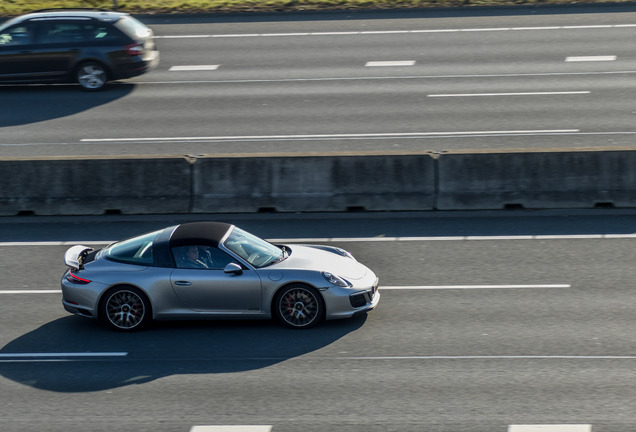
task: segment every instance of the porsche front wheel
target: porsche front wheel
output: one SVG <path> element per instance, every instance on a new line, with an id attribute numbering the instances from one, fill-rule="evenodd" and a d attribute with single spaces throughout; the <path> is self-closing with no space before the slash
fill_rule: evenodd
<path id="1" fill-rule="evenodd" d="M 284 325 L 291 328 L 300 329 L 312 327 L 316 325 L 322 320 L 324 313 L 324 303 L 322 298 L 318 292 L 313 288 L 301 285 L 295 285 L 284 288 L 277 294 L 274 304 L 274 312 L 278 320 Z"/>

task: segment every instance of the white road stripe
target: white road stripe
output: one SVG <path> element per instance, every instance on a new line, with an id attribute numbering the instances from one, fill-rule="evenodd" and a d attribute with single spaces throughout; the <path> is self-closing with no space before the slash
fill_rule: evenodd
<path id="1" fill-rule="evenodd" d="M 213 71 L 218 69 L 220 65 L 184 65 L 182 66 L 173 66 L 169 68 L 169 71 Z"/>
<path id="2" fill-rule="evenodd" d="M 23 246 L 70 246 L 78 244 L 103 245 L 107 245 L 115 241 L 88 240 L 71 240 L 69 241 L 53 241 L 31 242 L 0 242 L 0 247 Z"/>
<path id="3" fill-rule="evenodd" d="M 135 83 L 135 85 L 156 85 L 197 84 L 225 84 L 258 83 L 313 82 L 353 81 L 404 80 L 445 79 L 494 78 L 521 77 L 584 76 L 636 74 L 636 70 L 619 70 L 621 71 L 561 72 L 527 73 L 494 74 L 436 75 L 392 76 L 377 76 L 317 78 L 285 78 L 263 79 L 237 79 L 215 80 L 182 80 L 160 81 L 140 81 Z M 23 84 L 26 86 L 41 86 L 41 84 Z M 0 87 L 12 86 L 10 84 L 2 84 Z M 62 86 L 66 84 L 52 84 Z"/>
<path id="4" fill-rule="evenodd" d="M 314 356 L 302 358 L 308 358 L 326 360 L 428 360 L 520 360 L 636 360 L 636 356 L 604 356 L 600 355 L 596 356 L 560 355 L 496 355 L 488 356 L 478 355 L 472 356 L 468 355 L 464 356 L 446 356 L 442 355 L 436 356 L 420 356 L 414 355 L 412 356 L 352 356 L 324 357 Z"/>
<path id="5" fill-rule="evenodd" d="M 508 428 L 508 432 L 592 432 L 592 426 L 588 424 L 544 424 L 542 425 L 510 425 Z"/>
<path id="6" fill-rule="evenodd" d="M 60 290 L 0 290 L 0 295 L 3 294 L 56 294 L 60 294 L 63 292 Z"/>
<path id="7" fill-rule="evenodd" d="M 536 284 L 532 285 L 441 285 L 419 286 L 379 286 L 380 291 L 393 290 L 463 290 L 486 289 L 558 289 L 571 288 L 571 284 Z"/>
<path id="8" fill-rule="evenodd" d="M 481 97 L 504 96 L 527 96 L 550 95 L 567 95 L 590 94 L 592 91 L 562 91 L 560 92 L 527 92 L 505 93 L 484 93 L 462 94 L 431 94 L 426 97 L 434 98 L 457 97 Z"/>
<path id="9" fill-rule="evenodd" d="M 597 234 L 575 235 L 538 235 L 496 236 L 424 236 L 402 237 L 348 237 L 336 238 L 332 237 L 312 238 L 273 238 L 267 240 L 273 243 L 324 243 L 371 242 L 399 242 L 422 241 L 483 241 L 554 240 L 623 239 L 636 239 L 636 234 L 630 233 L 628 234 Z M 100 240 L 85 240 L 79 241 L 19 242 L 0 242 L 0 247 L 22 247 L 45 246 L 70 246 L 78 244 L 97 245 L 107 245 L 113 243 L 115 240 L 104 241 Z"/>
<path id="10" fill-rule="evenodd" d="M 370 61 L 365 64 L 365 67 L 386 67 L 407 66 L 411 66 L 415 65 L 416 61 L 408 60 L 406 61 Z"/>
<path id="11" fill-rule="evenodd" d="M 303 32 L 299 33 L 278 33 L 262 34 L 263 37 L 272 37 L 291 36 L 305 36 L 309 35 L 309 33 Z"/>
<path id="12" fill-rule="evenodd" d="M 212 36 L 207 34 L 205 35 L 182 35 L 162 36 L 154 36 L 154 38 L 171 39 L 178 39 L 199 38 L 208 38 Z M 256 35 L 251 35 L 254 36 L 258 36 Z"/>
<path id="13" fill-rule="evenodd" d="M 207 426 L 203 425 L 204 426 L 193 426 L 190 430 L 190 432 L 269 432 L 273 429 L 271 425 L 211 425 Z"/>
<path id="14" fill-rule="evenodd" d="M 614 55 L 607 55 L 605 56 L 572 56 L 566 57 L 565 62 L 590 62 L 611 61 L 615 61 L 618 57 Z"/>
<path id="15" fill-rule="evenodd" d="M 429 29 L 407 30 L 367 31 L 346 31 L 324 32 L 290 33 L 269 33 L 247 34 L 220 34 L 198 35 L 177 35 L 155 36 L 155 38 L 162 39 L 204 38 L 206 37 L 223 38 L 246 37 L 295 37 L 318 36 L 344 36 L 367 35 L 408 34 L 431 33 L 486 32 L 509 31 L 537 31 L 556 30 L 607 29 L 619 29 L 636 27 L 636 24 L 618 24 L 614 25 L 591 25 L 569 26 L 551 26 L 521 27 L 481 28 Z"/>
<path id="16" fill-rule="evenodd" d="M 380 286 L 381 291 L 392 290 L 457 290 L 486 289 L 558 289 L 571 288 L 571 284 L 532 284 L 510 285 L 503 284 L 479 285 L 432 285 L 410 286 Z M 61 294 L 62 290 L 0 290 L 0 295 L 17 295 L 40 294 Z"/>
<path id="17" fill-rule="evenodd" d="M 362 237 L 358 238 L 354 237 L 346 238 L 297 238 L 275 239 L 267 239 L 273 243 L 329 243 L 333 242 L 337 243 L 352 242 L 394 242 L 417 241 L 490 241 L 521 240 L 568 240 L 591 239 L 632 239 L 636 238 L 636 234 L 591 234 L 587 235 L 530 235 L 508 236 L 433 236 L 411 237 Z"/>
<path id="18" fill-rule="evenodd" d="M 135 141 L 139 142 L 152 141 L 180 141 L 185 140 L 189 141 L 232 140 L 267 140 L 290 139 L 307 139 L 311 138 L 330 139 L 371 138 L 402 137 L 450 136 L 464 136 L 481 135 L 485 134 L 490 135 L 529 134 L 570 133 L 579 132 L 579 129 L 561 129 L 557 130 L 536 130 L 482 131 L 448 132 L 424 132 L 402 133 L 374 133 L 352 134 L 317 134 L 295 135 L 229 136 L 201 136 L 179 137 L 144 137 L 112 138 L 88 138 L 80 139 L 80 142 L 120 142 Z"/>
<path id="19" fill-rule="evenodd" d="M 85 358 L 108 357 L 124 357 L 129 354 L 126 352 L 80 352 L 68 353 L 61 352 L 59 353 L 0 353 L 0 360 L 5 359 L 36 359 L 67 358 Z"/>

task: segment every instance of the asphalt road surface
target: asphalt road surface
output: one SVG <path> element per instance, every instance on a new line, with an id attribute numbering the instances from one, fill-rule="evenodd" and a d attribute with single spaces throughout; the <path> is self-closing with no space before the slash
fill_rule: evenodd
<path id="1" fill-rule="evenodd" d="M 383 299 L 377 309 L 363 318 L 329 322 L 309 331 L 287 330 L 270 321 L 162 322 L 134 335 L 112 332 L 90 320 L 69 315 L 61 308 L 59 288 L 63 251 L 77 240 L 97 245 L 124 236 L 192 218 L 187 216 L 78 218 L 69 217 L 5 218 L 1 227 L 0 266 L 0 431 L 110 431 L 114 430 L 207 432 L 388 431 L 493 432 L 624 432 L 636 429 L 636 344 L 633 293 L 635 273 L 633 267 L 636 215 L 633 211 L 597 210 L 585 212 L 495 212 L 473 213 L 317 215 L 224 215 L 223 220 L 234 222 L 264 237 L 295 242 L 313 241 L 343 246 L 379 274 Z"/>
<path id="2" fill-rule="evenodd" d="M 160 68 L 141 77 L 117 83 L 99 94 L 82 93 L 76 86 L 0 86 L 0 156 L 31 156 L 242 153 L 370 151 L 434 151 L 524 148 L 632 147 L 636 133 L 634 83 L 636 76 L 636 7 L 615 7 L 540 9 L 536 8 L 449 12 L 420 11 L 387 13 L 356 13 L 238 16 L 140 17 L 154 29 L 161 52 Z"/>

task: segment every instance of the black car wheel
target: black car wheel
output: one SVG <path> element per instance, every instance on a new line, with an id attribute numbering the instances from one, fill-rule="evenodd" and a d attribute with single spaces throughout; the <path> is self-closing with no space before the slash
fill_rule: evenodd
<path id="1" fill-rule="evenodd" d="M 302 285 L 294 285 L 282 289 L 277 295 L 274 302 L 274 312 L 279 321 L 284 325 L 291 328 L 300 329 L 312 327 L 316 325 L 322 320 L 324 312 L 324 303 L 322 298 L 318 292 L 313 288 Z"/>
<path id="2" fill-rule="evenodd" d="M 84 91 L 98 91 L 103 89 L 106 85 L 108 81 L 108 75 L 104 66 L 96 62 L 84 62 L 78 68 L 76 74 L 76 79 Z"/>
<path id="3" fill-rule="evenodd" d="M 116 287 L 105 294 L 104 299 L 101 304 L 100 313 L 100 318 L 109 326 L 114 329 L 121 331 L 132 331 L 140 329 L 148 323 L 151 317 L 151 310 L 149 302 L 145 294 L 140 290 L 134 287 Z"/>

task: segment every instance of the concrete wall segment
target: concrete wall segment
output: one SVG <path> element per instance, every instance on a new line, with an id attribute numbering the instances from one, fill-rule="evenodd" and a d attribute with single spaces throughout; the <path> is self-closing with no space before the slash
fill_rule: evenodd
<path id="1" fill-rule="evenodd" d="M 190 205 L 191 166 L 184 157 L 124 157 L 120 158 L 104 157 L 90 158 L 39 158 L 30 160 L 12 159 L 0 160 L 0 215 L 13 215 L 23 213 L 31 213 L 43 215 L 65 215 L 102 214 L 108 211 L 115 211 L 126 214 L 173 213 L 187 213 Z"/>
<path id="2" fill-rule="evenodd" d="M 194 201 L 193 212 L 253 212 L 265 209 L 280 211 L 344 211 L 348 209 L 383 210 L 432 210 L 435 195 L 434 176 L 434 161 L 430 154 L 421 153 L 405 155 L 291 155 L 232 157 L 214 156 L 198 158 L 194 166 L 193 181 Z"/>
<path id="3" fill-rule="evenodd" d="M 522 206 L 526 208 L 591 208 L 600 204 L 621 207 L 636 207 L 636 152 L 629 150 L 599 151 L 595 150 L 574 151 L 554 151 L 483 153 L 445 153 L 439 157 L 439 195 L 437 209 L 444 210 L 499 209 L 509 206 Z"/>

